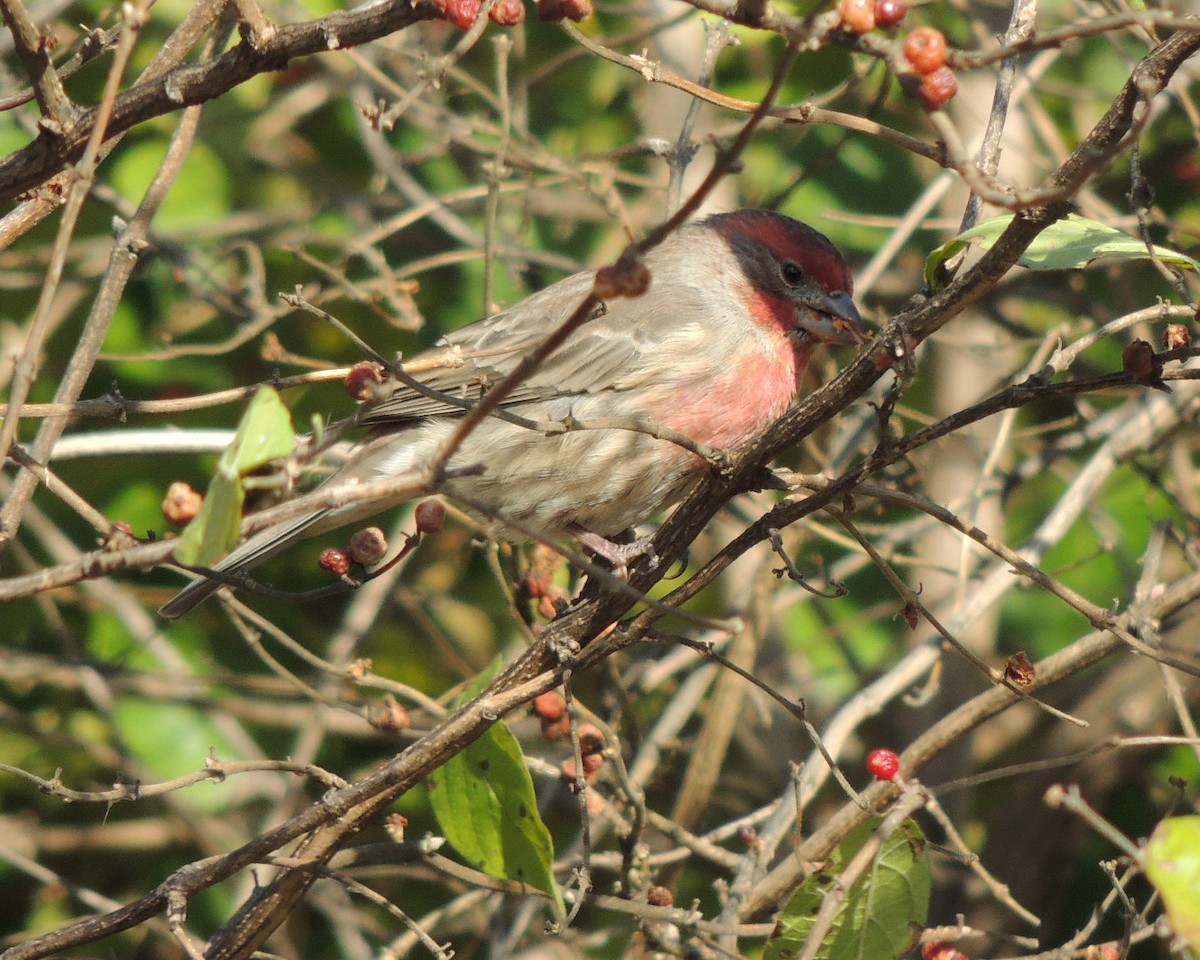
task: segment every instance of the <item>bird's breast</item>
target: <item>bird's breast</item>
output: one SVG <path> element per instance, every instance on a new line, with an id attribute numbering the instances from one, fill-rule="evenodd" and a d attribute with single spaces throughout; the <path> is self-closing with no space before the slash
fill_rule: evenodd
<path id="1" fill-rule="evenodd" d="M 677 384 L 663 400 L 660 419 L 667 426 L 712 447 L 728 449 L 743 443 L 784 412 L 796 395 L 798 380 L 808 356 L 800 356 L 789 343 L 776 351 L 751 350 L 731 353 L 727 363 L 710 375 L 690 382 Z"/>

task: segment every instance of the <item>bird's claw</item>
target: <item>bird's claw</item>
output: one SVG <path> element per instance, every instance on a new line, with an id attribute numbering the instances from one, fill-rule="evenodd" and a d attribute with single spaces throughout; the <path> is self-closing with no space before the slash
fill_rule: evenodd
<path id="1" fill-rule="evenodd" d="M 615 542 L 583 528 L 577 528 L 572 531 L 575 538 L 595 556 L 609 562 L 613 575 L 623 580 L 628 580 L 628 567 L 633 561 L 644 557 L 650 570 L 656 569 L 661 561 L 653 547 L 653 535 L 648 534 L 624 543 Z"/>

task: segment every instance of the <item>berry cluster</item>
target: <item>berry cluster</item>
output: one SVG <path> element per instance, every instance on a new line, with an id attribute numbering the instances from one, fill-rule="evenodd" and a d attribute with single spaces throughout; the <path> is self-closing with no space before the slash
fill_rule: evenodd
<path id="1" fill-rule="evenodd" d="M 903 53 L 913 72 L 920 79 L 916 89 L 917 94 L 926 107 L 932 110 L 940 108 L 956 94 L 958 85 L 952 70 L 945 64 L 946 40 L 941 31 L 931 27 L 923 27 L 914 30 L 906 37 L 903 46 Z"/>
<path id="2" fill-rule="evenodd" d="M 580 22 L 590 17 L 593 11 L 592 0 L 537 0 L 538 15 L 541 20 L 549 22 L 558 22 L 564 19 Z M 444 18 L 460 29 L 466 30 L 473 26 L 479 16 L 482 6 L 481 0 L 434 0 Z M 515 26 L 525 20 L 525 0 L 497 0 L 490 9 L 489 16 L 492 21 L 501 26 Z"/>
<path id="3" fill-rule="evenodd" d="M 904 39 L 903 56 L 910 68 L 908 75 L 915 79 L 905 87 L 915 93 L 926 107 L 932 110 L 940 108 L 957 93 L 957 80 L 945 62 L 946 44 L 944 35 L 936 28 L 922 27 L 914 30 Z M 840 0 L 838 8 L 840 29 L 860 36 L 879 28 L 887 29 L 898 25 L 907 15 L 907 6 L 904 0 Z"/>
<path id="4" fill-rule="evenodd" d="M 890 28 L 900 23 L 907 14 L 907 4 L 901 0 L 841 0 L 839 7 L 840 27 L 849 33 L 860 34 L 868 33 L 877 28 Z"/>
<path id="5" fill-rule="evenodd" d="M 372 526 L 355 531 L 345 548 L 333 547 L 324 549 L 319 556 L 318 563 L 319 567 L 339 577 L 346 576 L 353 564 L 368 567 L 378 564 L 388 553 L 388 544 L 385 533 L 378 527 Z"/>
<path id="6" fill-rule="evenodd" d="M 571 723 L 564 696 L 556 691 L 548 691 L 535 698 L 532 703 L 534 713 L 540 720 L 542 738 L 549 741 L 564 739 L 569 735 Z M 604 764 L 605 739 L 601 730 L 593 724 L 583 723 L 578 728 L 577 734 L 579 740 L 583 774 L 585 781 L 592 783 Z M 573 756 L 564 761 L 562 767 L 564 776 L 574 781 L 577 770 Z"/>

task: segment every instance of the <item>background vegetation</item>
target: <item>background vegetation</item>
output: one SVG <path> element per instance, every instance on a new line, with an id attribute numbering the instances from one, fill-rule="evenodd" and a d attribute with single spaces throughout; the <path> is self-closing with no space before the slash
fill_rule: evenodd
<path id="1" fill-rule="evenodd" d="M 1200 225 L 1200 22 L 1180 3 L 940 0 L 914 6 L 900 28 L 852 35 L 829 8 L 717 0 L 604 2 L 583 22 L 451 25 L 431 0 L 339 10 L 319 2 L 0 3 L 8 29 L 0 39 L 0 341 L 6 390 L 0 596 L 0 945 L 12 956 L 341 956 L 481 956 L 758 955 L 790 893 L 866 815 L 848 789 L 883 809 L 898 793 L 862 767 L 871 748 L 899 750 L 934 872 L 924 942 L 952 942 L 965 956 L 1167 956 L 1172 937 L 1137 863 L 1078 813 L 1042 802 L 1048 786 L 1064 783 L 1135 843 L 1169 815 L 1197 812 L 1198 493 L 1193 275 L 1147 257 L 1042 273 L 1013 266 L 1028 243 L 1071 210 L 1144 241 L 1195 253 Z M 241 594 L 168 625 L 153 611 L 178 586 L 160 503 L 174 480 L 203 489 L 254 384 L 278 382 L 298 428 L 352 411 L 337 372 L 363 355 L 338 329 L 280 299 L 292 293 L 331 313 L 384 355 L 405 354 L 580 267 L 603 265 L 693 199 L 705 210 L 771 206 L 826 231 L 855 267 L 858 304 L 881 332 L 869 348 L 827 352 L 807 375 L 804 402 L 667 521 L 657 541 L 670 577 L 635 567 L 626 590 L 588 581 L 548 550 L 491 545 L 457 512 L 402 563 L 354 593 L 316 601 Z M 547 900 L 473 870 L 440 836 L 423 780 L 503 715 L 524 749 L 566 892 L 592 889 L 570 924 L 547 930 Z M 542 736 L 528 703 L 567 682 L 574 720 L 602 730 L 604 762 L 580 800 L 562 769 L 579 744 Z M 959 95 L 932 114 L 904 92 L 901 41 L 918 25 L 945 32 Z M 927 282 L 925 257 L 970 222 L 1015 210 L 1015 222 L 987 253 L 973 247 Z M 261 579 L 294 592 L 328 584 L 313 542 L 271 563 Z M 482 699 L 454 708 L 462 684 L 500 666 Z M 794 489 L 754 493 L 768 460 Z M 404 510 L 380 520 L 398 543 L 414 522 Z"/>

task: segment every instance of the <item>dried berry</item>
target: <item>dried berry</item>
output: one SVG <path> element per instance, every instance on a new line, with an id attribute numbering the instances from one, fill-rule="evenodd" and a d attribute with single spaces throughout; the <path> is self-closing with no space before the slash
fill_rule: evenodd
<path id="1" fill-rule="evenodd" d="M 654 906 L 669 907 L 673 905 L 673 894 L 669 889 L 663 886 L 655 886 L 650 888 L 647 894 L 647 904 Z"/>
<path id="2" fill-rule="evenodd" d="M 497 0 L 488 13 L 492 21 L 502 26 L 514 26 L 524 21 L 526 15 L 523 0 Z"/>
<path id="3" fill-rule="evenodd" d="M 178 481 L 171 484 L 166 493 L 161 505 L 161 509 L 164 516 L 168 521 L 174 524 L 184 524 L 190 522 L 198 512 L 203 502 L 203 496 L 186 483 Z"/>
<path id="4" fill-rule="evenodd" d="M 351 536 L 348 546 L 348 554 L 353 561 L 364 566 L 372 566 L 380 562 L 387 555 L 388 545 L 384 532 L 378 527 L 374 526 L 358 530 Z"/>
<path id="5" fill-rule="evenodd" d="M 937 110 L 956 95 L 958 87 L 957 80 L 949 67 L 943 66 L 930 73 L 922 76 L 918 88 L 918 95 L 925 106 L 931 110 Z"/>
<path id="6" fill-rule="evenodd" d="M 404 832 L 409 823 L 408 818 L 402 814 L 393 812 L 395 813 L 388 814 L 384 821 L 385 831 L 392 841 L 398 843 L 402 843 L 404 839 Z"/>
<path id="7" fill-rule="evenodd" d="M 874 9 L 874 16 L 876 27 L 889 28 L 897 25 L 904 20 L 908 10 L 907 4 L 902 0 L 875 0 Z"/>
<path id="8" fill-rule="evenodd" d="M 1123 353 L 1123 369 L 1133 382 L 1169 392 L 1170 388 L 1162 381 L 1162 361 L 1155 353 L 1151 343 L 1137 338 L 1125 347 Z"/>
<path id="9" fill-rule="evenodd" d="M 558 22 L 564 19 L 580 22 L 592 16 L 593 10 L 592 0 L 537 0 L 537 8 L 539 19 L 546 22 Z"/>
<path id="10" fill-rule="evenodd" d="M 364 361 L 356 364 L 350 368 L 344 380 L 344 386 L 347 393 L 356 400 L 361 402 L 373 399 L 376 395 L 375 387 L 384 382 L 384 368 L 378 362 Z"/>
<path id="11" fill-rule="evenodd" d="M 1025 687 L 1030 686 L 1036 678 L 1036 669 L 1025 652 L 1021 651 L 1009 657 L 1006 661 L 1004 674 L 1007 679 L 1018 686 Z"/>
<path id="12" fill-rule="evenodd" d="M 338 576 L 344 576 L 349 570 L 351 563 L 350 557 L 346 551 L 339 548 L 327 548 L 321 552 L 318 561 L 320 567 Z"/>
<path id="13" fill-rule="evenodd" d="M 899 771 L 900 763 L 898 755 L 893 750 L 880 748 L 871 751 L 868 755 L 866 761 L 867 769 L 877 780 L 893 781 Z"/>
<path id="14" fill-rule="evenodd" d="M 585 756 L 598 753 L 604 748 L 605 739 L 601 730 L 593 724 L 586 723 L 581 725 L 578 730 L 581 752 Z"/>
<path id="15" fill-rule="evenodd" d="M 543 720 L 541 726 L 541 735 L 544 740 L 552 742 L 564 739 L 569 736 L 570 728 L 570 723 L 569 716 L 564 715 L 554 720 Z"/>
<path id="16" fill-rule="evenodd" d="M 405 707 L 389 693 L 381 704 L 373 705 L 369 712 L 370 723 L 378 729 L 388 731 L 396 731 L 408 728 L 412 722 Z"/>
<path id="17" fill-rule="evenodd" d="M 1168 324 L 1164 330 L 1162 340 L 1164 349 L 1169 350 L 1179 349 L 1190 345 L 1190 334 L 1186 326 L 1182 324 Z"/>
<path id="18" fill-rule="evenodd" d="M 947 46 L 944 34 L 935 28 L 921 27 L 910 32 L 903 42 L 903 52 L 906 59 L 911 65 L 914 72 L 920 75 L 927 75 L 944 66 Z"/>
<path id="19" fill-rule="evenodd" d="M 601 268 L 596 272 L 593 291 L 596 297 L 603 300 L 624 297 L 637 297 L 644 293 L 649 287 L 651 280 L 650 271 L 641 259 L 621 257 L 614 264 Z"/>
<path id="20" fill-rule="evenodd" d="M 840 27 L 848 32 L 856 34 L 864 34 L 874 30 L 876 23 L 874 0 L 839 0 Z"/>
<path id="21" fill-rule="evenodd" d="M 446 508 L 440 500 L 434 499 L 427 499 L 417 505 L 414 512 L 414 518 L 418 532 L 424 534 L 435 534 L 441 530 L 444 522 Z"/>
<path id="22" fill-rule="evenodd" d="M 758 849 L 763 847 L 763 842 L 752 825 L 744 824 L 737 829 L 737 839 L 746 847 L 752 849 Z"/>

